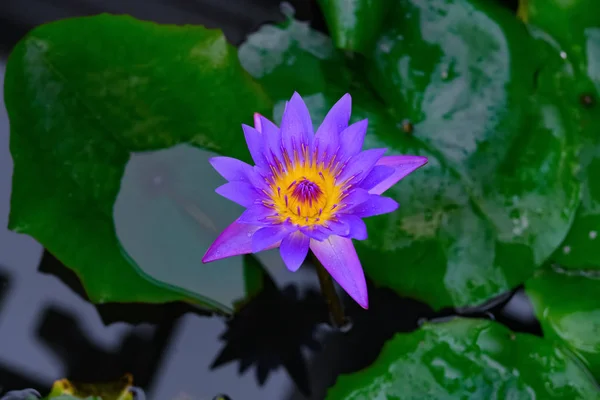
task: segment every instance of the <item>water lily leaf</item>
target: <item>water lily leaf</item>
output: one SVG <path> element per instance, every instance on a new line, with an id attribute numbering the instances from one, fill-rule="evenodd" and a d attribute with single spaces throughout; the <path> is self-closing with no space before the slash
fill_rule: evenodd
<path id="1" fill-rule="evenodd" d="M 526 292 L 532 302 L 535 314 L 541 323 L 545 338 L 557 339 L 567 344 L 570 349 L 582 359 L 598 381 L 600 381 L 600 299 L 597 295 L 600 291 L 600 275 L 595 272 L 573 271 L 548 268 L 525 283 Z"/>
<path id="2" fill-rule="evenodd" d="M 535 94 L 535 75 L 539 63 L 532 39 L 523 25 L 506 10 L 489 3 L 463 0 L 423 2 L 406 0 L 400 2 L 372 53 L 364 63 L 343 60 L 327 40 L 308 40 L 317 34 L 300 22 L 288 21 L 284 26 L 263 28 L 249 38 L 239 51 L 243 66 L 263 83 L 278 103 L 275 114 L 279 114 L 284 98 L 279 93 L 299 90 L 307 99 L 315 123 L 319 123 L 326 109 L 347 90 L 353 95 L 353 120 L 369 118 L 369 130 L 365 144 L 369 147 L 387 147 L 390 154 L 415 154 L 429 157 L 428 165 L 405 179 L 387 192 L 402 205 L 396 213 L 367 219 L 370 239 L 356 243 L 365 271 L 375 282 L 424 301 L 436 308 L 479 304 L 524 282 L 541 265 L 563 240 L 569 228 L 579 201 L 580 183 L 574 179 L 576 141 L 568 114 L 552 98 Z M 306 65 L 310 65 L 312 85 L 304 86 Z"/>
<path id="3" fill-rule="evenodd" d="M 203 293 L 202 279 L 211 280 L 215 269 L 205 269 L 201 262 L 202 245 L 178 258 L 173 258 L 173 248 L 189 230 L 209 229 L 196 210 L 201 193 L 212 193 L 215 186 L 203 187 L 204 174 L 212 171 L 205 158 L 191 160 L 191 145 L 249 160 L 249 155 L 242 139 L 240 123 L 251 123 L 253 112 L 269 109 L 270 101 L 262 90 L 240 66 L 235 50 L 227 43 L 221 32 L 200 27 L 159 25 L 123 16 L 100 16 L 70 19 L 41 26 L 30 32 L 15 48 L 9 59 L 5 80 L 5 98 L 11 127 L 10 144 L 14 170 L 9 227 L 14 231 L 31 235 L 79 276 L 91 300 L 95 302 L 165 302 L 184 299 L 227 312 L 231 306 L 226 300 L 242 294 L 243 283 L 242 263 L 238 260 L 236 272 L 213 288 L 228 294 L 215 299 Z M 113 210 L 117 198 L 122 198 L 139 201 L 137 216 L 152 217 L 143 227 L 154 230 L 174 228 L 171 238 L 154 231 L 154 239 L 168 241 L 155 244 L 152 254 L 160 258 L 162 271 L 157 273 L 158 259 L 151 267 L 135 265 L 135 257 L 128 254 L 132 245 L 120 242 L 113 211 L 119 216 L 120 208 Z M 151 197 L 153 175 L 141 175 L 137 181 L 129 176 L 129 172 L 145 160 L 161 159 L 181 151 L 180 143 L 187 143 L 188 157 L 166 166 L 155 166 L 159 173 L 172 173 L 166 181 L 174 187 Z M 174 279 L 164 283 L 151 277 L 163 278 L 165 271 L 179 278 L 186 275 L 195 282 L 185 285 Z M 196 174 L 204 166 L 196 180 L 178 168 L 192 165 Z M 164 220 L 153 214 L 161 208 L 176 220 Z M 214 210 L 202 209 L 203 215 L 213 215 Z M 205 203 L 214 204 L 214 199 L 208 195 Z M 140 190 L 145 183 L 146 197 Z M 133 211 L 129 203 L 124 209 Z"/>
<path id="4" fill-rule="evenodd" d="M 398 334 L 385 345 L 378 359 L 369 367 L 359 372 L 340 377 L 328 393 L 327 400 L 373 399 L 378 398 L 395 399 L 496 398 L 501 399 L 518 398 L 600 399 L 600 393 L 589 373 L 573 355 L 550 342 L 530 334 L 515 334 L 501 324 L 491 321 L 458 318 L 444 323 L 428 323 L 415 332 Z"/>
<path id="5" fill-rule="evenodd" d="M 325 17 L 331 36 L 336 47 L 347 50 L 362 52 L 369 50 L 379 35 L 379 29 L 382 25 L 387 10 L 391 8 L 392 4 L 390 0 L 317 0 Z"/>
<path id="6" fill-rule="evenodd" d="M 597 250 L 600 230 L 600 182 L 597 178 L 600 174 L 600 137 L 597 130 L 600 125 L 599 103 L 600 94 L 600 3 L 592 0 L 561 1 L 557 0 L 529 0 L 520 2 L 519 16 L 530 25 L 534 31 L 540 30 L 544 33 L 536 33 L 541 39 L 547 41 L 562 61 L 562 65 L 553 64 L 546 67 L 547 71 L 542 71 L 541 77 L 554 80 L 560 85 L 559 89 L 566 104 L 573 112 L 574 117 L 578 122 L 578 129 L 582 140 L 580 154 L 581 171 L 578 175 L 584 181 L 582 202 L 570 231 L 563 243 L 553 256 L 553 260 L 570 269 L 583 268 L 600 268 L 600 254 Z"/>
<path id="7" fill-rule="evenodd" d="M 208 304 L 215 308 L 228 311 L 235 308 L 236 303 L 246 301 L 259 290 L 262 279 L 262 265 L 251 257 L 234 257 L 203 265 L 199 262 L 207 249 L 217 237 L 244 208 L 232 202 L 226 202 L 212 189 L 224 184 L 224 179 L 209 166 L 209 158 L 215 154 L 187 144 L 180 144 L 169 148 L 132 154 L 122 177 L 121 187 L 113 206 L 114 228 L 120 244 L 130 260 L 146 274 L 156 280 L 201 296 L 203 304 Z"/>

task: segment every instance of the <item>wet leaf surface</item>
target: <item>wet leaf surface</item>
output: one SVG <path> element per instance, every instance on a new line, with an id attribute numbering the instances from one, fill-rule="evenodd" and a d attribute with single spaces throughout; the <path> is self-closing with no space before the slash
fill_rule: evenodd
<path id="1" fill-rule="evenodd" d="M 540 320 L 545 338 L 552 339 L 565 343 L 572 351 L 582 359 L 598 381 L 600 381 L 600 296 L 600 276 L 595 272 L 574 271 L 549 268 L 538 274 L 533 278 L 526 282 L 526 292 L 532 302 L 536 317 Z"/>
<path id="2" fill-rule="evenodd" d="M 368 58 L 344 60 L 325 37 L 309 29 L 307 25 L 291 20 L 281 27 L 263 27 L 240 48 L 241 63 L 278 101 L 273 116 L 281 116 L 284 94 L 297 89 L 306 98 L 315 122 L 319 124 L 329 106 L 347 90 L 353 95 L 353 120 L 370 119 L 365 147 L 387 147 L 390 154 L 415 154 L 429 157 L 428 165 L 405 179 L 387 192 L 401 204 L 400 210 L 392 214 L 368 219 L 369 240 L 355 243 L 367 274 L 378 284 L 394 288 L 398 293 L 425 301 L 436 309 L 448 306 L 464 307 L 478 305 L 524 282 L 560 244 L 569 228 L 579 201 L 579 183 L 574 178 L 577 142 L 571 130 L 568 116 L 552 97 L 535 94 L 535 74 L 540 60 L 536 58 L 535 43 L 526 30 L 507 10 L 482 2 L 457 0 L 427 2 L 401 1 Z M 311 84 L 304 84 L 305 71 L 311 71 Z"/>
<path id="3" fill-rule="evenodd" d="M 457 318 L 445 323 L 429 323 L 413 333 L 398 334 L 385 345 L 379 358 L 368 369 L 349 375 L 341 376 L 328 393 L 327 400 L 391 398 L 405 399 L 444 398 L 564 398 L 599 399 L 600 393 L 590 375 L 570 353 L 541 338 L 527 334 L 516 334 L 499 324 L 491 321 Z"/>
<path id="4" fill-rule="evenodd" d="M 582 0 L 566 2 L 555 0 L 542 1 L 536 0 L 521 1 L 519 12 L 520 17 L 527 22 L 539 38 L 547 43 L 560 61 L 546 65 L 541 75 L 543 79 L 555 81 L 565 106 L 569 108 L 573 119 L 577 122 L 576 129 L 581 137 L 579 178 L 584 182 L 581 205 L 578 210 L 573 225 L 563 243 L 551 258 L 568 269 L 586 268 L 600 268 L 600 253 L 597 249 L 597 238 L 600 231 L 600 182 L 597 178 L 600 174 L 600 137 L 599 133 L 600 119 L 598 100 L 600 93 L 600 4 L 592 0 Z"/>
<path id="5" fill-rule="evenodd" d="M 140 153 L 165 149 L 183 143 L 249 160 L 249 155 L 243 142 L 240 124 L 252 122 L 252 112 L 264 110 L 271 102 L 240 66 L 234 50 L 219 31 L 190 26 L 180 27 L 141 22 L 129 17 L 102 15 L 94 17 L 64 20 L 35 28 L 15 48 L 6 67 L 5 98 L 11 126 L 10 144 L 14 169 L 9 229 L 32 236 L 79 276 L 91 300 L 95 302 L 162 302 L 188 300 L 212 309 L 231 311 L 233 300 L 245 295 L 241 261 L 228 265 L 232 277 L 216 287 L 201 262 L 203 248 L 196 243 L 194 248 L 173 248 L 170 244 L 185 247 L 196 236 L 182 237 L 193 230 L 204 239 L 203 246 L 208 247 L 206 215 L 223 214 L 223 210 L 197 210 L 200 194 L 214 192 L 215 183 L 202 187 L 202 178 L 182 175 L 176 162 L 157 171 L 173 174 L 165 181 L 176 188 L 153 196 L 141 189 L 152 190 L 155 175 L 143 175 L 139 181 L 130 181 L 128 171 L 136 160 L 152 159 L 153 153 Z M 123 236 L 138 229 L 162 230 L 160 211 L 168 214 L 172 237 L 168 240 L 158 232 L 150 232 L 142 239 L 145 246 L 159 239 L 161 249 L 149 248 L 158 259 L 138 265 L 131 243 L 119 243 Z M 113 211 L 119 218 L 120 207 L 113 208 L 116 199 L 125 201 L 125 211 L 134 209 L 126 200 L 138 202 L 137 214 L 128 216 L 122 235 L 124 217 L 113 221 Z M 192 162 L 184 158 L 179 166 L 197 165 L 206 159 L 198 158 Z M 213 286 L 213 293 L 203 293 L 203 272 L 207 273 L 205 284 Z M 172 279 L 165 279 L 163 271 L 168 271 Z M 175 251 L 182 253 L 171 259 Z M 211 297 L 219 289 L 222 294 Z"/>
<path id="6" fill-rule="evenodd" d="M 336 47 L 347 50 L 362 52 L 369 50 L 379 35 L 379 30 L 388 10 L 392 8 L 393 2 L 389 0 L 317 0 L 326 19 L 330 34 Z"/>

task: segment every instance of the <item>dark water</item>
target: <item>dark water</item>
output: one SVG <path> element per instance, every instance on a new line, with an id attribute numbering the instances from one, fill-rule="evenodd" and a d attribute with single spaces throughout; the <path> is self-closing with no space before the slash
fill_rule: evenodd
<path id="1" fill-rule="evenodd" d="M 143 389 L 148 399 L 207 399 L 224 392 L 234 400 L 273 399 L 278 400 L 321 399 L 338 374 L 352 372 L 369 365 L 377 356 L 384 342 L 395 333 L 415 330 L 424 320 L 458 314 L 454 309 L 434 313 L 424 304 L 401 298 L 389 291 L 369 288 L 371 308 L 367 313 L 345 298 L 347 311 L 353 322 L 353 327 L 347 334 L 333 331 L 326 325 L 327 316 L 314 271 L 307 267 L 292 275 L 283 268 L 271 269 L 275 282 L 232 320 L 199 314 L 183 304 L 156 305 L 111 305 L 95 306 L 89 303 L 76 277 L 32 239 L 6 230 L 9 206 L 12 163 L 8 149 L 8 122 L 3 104 L 0 100 L 0 394 L 13 389 L 34 388 L 46 394 L 53 381 L 64 377 L 87 382 L 117 379 L 126 372 L 133 373 L 135 385 Z M 277 1 L 213 0 L 143 0 L 123 2 L 119 0 L 4 1 L 0 1 L 0 79 L 3 80 L 5 57 L 18 39 L 30 28 L 40 23 L 69 16 L 94 14 L 102 11 L 131 14 L 139 18 L 174 23 L 193 23 L 222 28 L 230 40 L 236 44 L 261 24 L 282 19 Z M 522 292 L 518 290 L 475 310 L 464 310 L 463 314 L 499 320 L 515 330 L 540 334 L 540 329 Z M 315 27 L 323 29 L 323 20 L 314 1 L 298 0 L 293 3 L 298 18 L 312 21 Z M 266 261 L 277 259 L 277 254 L 266 254 Z"/>

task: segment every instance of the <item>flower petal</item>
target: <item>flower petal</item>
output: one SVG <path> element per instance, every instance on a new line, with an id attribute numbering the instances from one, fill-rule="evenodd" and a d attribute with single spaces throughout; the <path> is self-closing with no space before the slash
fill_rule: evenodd
<path id="1" fill-rule="evenodd" d="M 337 236 L 331 236 L 322 242 L 310 240 L 310 248 L 324 267 L 345 291 L 364 309 L 368 309 L 368 296 L 365 278 L 363 270 L 351 240 Z"/>
<path id="2" fill-rule="evenodd" d="M 336 102 L 327 114 L 318 129 L 315 136 L 318 137 L 325 137 L 328 135 L 338 134 L 346 128 L 350 119 L 351 113 L 352 100 L 350 94 L 345 94 L 341 99 Z"/>
<path id="3" fill-rule="evenodd" d="M 258 130 L 262 133 L 263 141 L 263 151 L 266 159 L 273 164 L 277 164 L 276 160 L 283 161 L 282 153 L 281 130 L 272 122 L 260 114 L 255 114 L 255 126 L 259 126 Z"/>
<path id="4" fill-rule="evenodd" d="M 281 125 L 282 143 L 288 155 L 291 159 L 296 149 L 301 160 L 303 160 L 303 154 L 301 150 L 305 145 L 308 150 L 312 144 L 313 134 L 313 130 L 312 123 L 308 109 L 299 94 L 295 92 L 290 100 L 287 104 L 283 115 Z"/>
<path id="5" fill-rule="evenodd" d="M 389 177 L 381 182 L 368 191 L 373 194 L 381 194 L 384 192 L 400 180 L 415 170 L 427 163 L 428 159 L 421 156 L 399 155 L 397 156 L 389 156 L 383 157 L 375 164 L 378 166 L 382 165 L 394 168 L 394 173 Z"/>
<path id="6" fill-rule="evenodd" d="M 267 207 L 262 204 L 254 204 L 243 212 L 238 219 L 239 224 L 240 223 L 257 225 L 261 226 L 272 225 L 273 220 L 267 218 L 276 215 L 276 212 L 271 208 Z"/>
<path id="7" fill-rule="evenodd" d="M 241 224 L 236 220 L 221 233 L 208 249 L 202 259 L 203 264 L 213 261 L 233 256 L 252 253 L 252 236 L 261 227 L 245 224 Z"/>
<path id="8" fill-rule="evenodd" d="M 315 136 L 313 143 L 312 153 L 316 158 L 316 163 L 325 163 L 333 157 L 339 150 L 339 137 L 337 133 L 333 133 L 322 130 Z"/>
<path id="9" fill-rule="evenodd" d="M 218 194 L 230 200 L 247 208 L 255 204 L 255 201 L 260 198 L 260 194 L 255 189 L 252 185 L 246 182 L 236 181 L 229 182 L 219 187 L 215 190 Z"/>
<path id="10" fill-rule="evenodd" d="M 365 240 L 368 236 L 366 224 L 364 222 L 361 218 L 353 214 L 338 214 L 338 219 L 348 225 L 349 229 L 349 233 L 345 237 L 352 239 L 361 240 Z"/>
<path id="11" fill-rule="evenodd" d="M 331 230 L 326 228 L 323 226 L 318 226 L 315 225 L 311 226 L 300 227 L 300 231 L 310 238 L 318 241 L 322 241 L 326 239 L 334 233 Z"/>
<path id="12" fill-rule="evenodd" d="M 349 126 L 340 133 L 340 150 L 338 155 L 341 160 L 345 160 L 358 154 L 362 148 L 368 125 L 368 120 L 364 119 Z"/>
<path id="13" fill-rule="evenodd" d="M 336 178 L 338 182 L 343 182 L 350 179 L 354 182 L 359 183 L 369 174 L 371 170 L 382 157 L 386 150 L 384 147 L 380 149 L 371 149 L 363 151 L 356 155 L 350 158 L 338 177 Z"/>
<path id="14" fill-rule="evenodd" d="M 257 231 L 253 236 L 252 241 L 252 252 L 255 253 L 270 248 L 277 247 L 283 238 L 288 235 L 291 231 L 291 227 L 286 224 L 282 224 L 274 226 L 263 227 Z"/>
<path id="15" fill-rule="evenodd" d="M 344 220 L 337 218 L 338 219 L 334 219 L 327 221 L 327 225 L 328 227 L 331 231 L 331 233 L 340 236 L 347 236 L 350 232 L 350 227 Z"/>
<path id="16" fill-rule="evenodd" d="M 377 195 L 371 195 L 367 201 L 360 204 L 348 211 L 348 213 L 352 213 L 352 214 L 362 218 L 383 214 L 389 213 L 394 211 L 400 206 L 397 202 L 391 198 Z"/>
<path id="17" fill-rule="evenodd" d="M 363 180 L 360 184 L 360 187 L 368 191 L 372 189 L 379 184 L 391 176 L 395 172 L 394 168 L 388 166 L 382 165 L 376 165 Z"/>
<path id="18" fill-rule="evenodd" d="M 293 272 L 299 269 L 308 254 L 310 239 L 305 235 L 299 231 L 297 231 L 286 236 L 281 242 L 280 251 L 281 256 L 288 269 Z"/>
<path id="19" fill-rule="evenodd" d="M 247 145 L 250 153 L 256 165 L 261 166 L 265 166 L 266 162 L 263 151 L 263 139 L 261 133 L 255 129 L 242 123 L 242 127 Z"/>
<path id="20" fill-rule="evenodd" d="M 367 190 L 360 188 L 353 188 L 348 194 L 341 202 L 347 207 L 353 207 L 366 201 L 371 197 Z"/>
<path id="21" fill-rule="evenodd" d="M 215 170 L 222 176 L 229 181 L 237 181 L 250 182 L 249 176 L 253 171 L 253 167 L 243 161 L 229 157 L 213 157 L 208 160 Z"/>

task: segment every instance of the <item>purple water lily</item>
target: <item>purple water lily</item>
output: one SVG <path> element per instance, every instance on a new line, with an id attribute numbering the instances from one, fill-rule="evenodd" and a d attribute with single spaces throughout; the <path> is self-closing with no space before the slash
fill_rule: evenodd
<path id="1" fill-rule="evenodd" d="M 259 114 L 255 114 L 255 128 L 242 125 L 249 151 L 256 165 L 252 166 L 234 158 L 218 157 L 210 159 L 211 165 L 229 182 L 215 190 L 218 194 L 247 208 L 236 221 L 226 228 L 210 247 L 203 258 L 203 262 L 280 247 L 281 257 L 290 271 L 296 271 L 304 261 L 310 248 L 324 267 L 346 292 L 363 308 L 368 308 L 368 296 L 364 274 L 351 239 L 367 240 L 367 230 L 362 218 L 392 212 L 398 208 L 397 202 L 380 194 L 428 161 L 426 157 L 405 155 L 383 156 L 387 149 L 372 149 L 361 151 L 367 128 L 367 119 L 348 125 L 351 113 L 351 96 L 347 93 L 331 109 L 315 134 L 307 107 L 299 94 L 295 93 L 285 107 L 280 128 Z"/>

